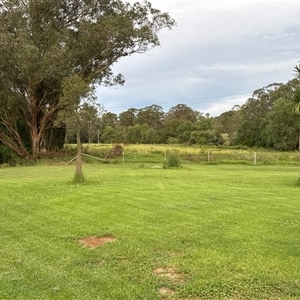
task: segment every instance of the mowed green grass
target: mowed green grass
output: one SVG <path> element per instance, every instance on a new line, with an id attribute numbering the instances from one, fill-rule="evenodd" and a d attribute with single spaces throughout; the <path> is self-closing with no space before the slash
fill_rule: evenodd
<path id="1" fill-rule="evenodd" d="M 283 166 L 193 165 L 179 169 L 154 169 L 149 166 L 84 164 L 86 182 L 81 185 L 73 184 L 74 166 L 41 166 L 0 169 L 0 299 L 194 299 L 229 299 L 233 300 L 252 299 L 300 299 L 300 206 L 299 187 L 295 185 L 298 175 L 298 168 Z M 84 248 L 78 241 L 81 237 L 111 235 L 117 240 L 94 249 Z M 163 274 L 156 274 L 159 267 Z"/>

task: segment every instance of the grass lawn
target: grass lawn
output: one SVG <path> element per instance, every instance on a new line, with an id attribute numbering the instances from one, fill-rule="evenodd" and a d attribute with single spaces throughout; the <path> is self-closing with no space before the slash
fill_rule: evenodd
<path id="1" fill-rule="evenodd" d="M 0 299 L 175 299 L 229 299 L 233 300 L 256 299 L 300 299 L 300 206 L 299 187 L 295 185 L 298 175 L 297 167 L 281 166 L 207 165 L 190 165 L 181 169 L 154 169 L 149 166 L 86 164 L 84 168 L 86 182 L 80 186 L 73 183 L 74 166 L 41 166 L 0 169 Z M 83 247 L 78 240 L 90 236 L 110 236 L 117 239 L 96 248 Z"/>

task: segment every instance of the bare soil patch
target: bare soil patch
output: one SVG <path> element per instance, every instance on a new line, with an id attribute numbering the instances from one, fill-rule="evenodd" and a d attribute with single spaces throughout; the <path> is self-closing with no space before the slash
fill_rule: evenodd
<path id="1" fill-rule="evenodd" d="M 163 287 L 159 289 L 159 294 L 163 296 L 166 296 L 168 299 L 171 295 L 172 296 L 176 293 L 171 289 L 166 287 Z"/>
<path id="2" fill-rule="evenodd" d="M 100 246 L 104 244 L 105 243 L 112 242 L 116 241 L 116 238 L 111 236 L 106 236 L 100 237 L 92 236 L 90 237 L 89 237 L 81 239 L 78 240 L 80 244 L 81 244 L 85 247 L 95 248 Z"/>
<path id="3" fill-rule="evenodd" d="M 178 273 L 174 267 L 165 267 L 163 268 L 157 268 L 153 270 L 153 273 L 157 275 L 158 276 L 162 277 L 166 277 L 168 278 L 172 281 L 177 284 L 181 284 L 185 282 L 184 277 L 183 275 Z"/>

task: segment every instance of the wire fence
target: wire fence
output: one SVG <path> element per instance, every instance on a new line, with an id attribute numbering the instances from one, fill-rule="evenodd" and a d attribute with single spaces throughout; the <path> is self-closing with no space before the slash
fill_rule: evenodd
<path id="1" fill-rule="evenodd" d="M 290 152 L 261 151 L 257 150 L 244 150 L 212 149 L 154 149 L 150 147 L 141 149 L 127 149 L 124 147 L 123 151 L 116 156 L 108 159 L 106 158 L 105 151 L 98 151 L 92 148 L 84 152 L 84 159 L 89 162 L 96 161 L 104 163 L 145 163 L 160 164 L 167 160 L 170 153 L 176 153 L 183 163 L 221 164 L 247 164 L 251 165 L 272 164 L 284 164 L 297 165 L 299 162 L 299 155 L 298 151 Z"/>

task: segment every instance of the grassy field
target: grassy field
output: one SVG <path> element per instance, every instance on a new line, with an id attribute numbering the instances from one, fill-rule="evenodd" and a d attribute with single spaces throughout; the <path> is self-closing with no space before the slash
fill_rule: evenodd
<path id="1" fill-rule="evenodd" d="M 182 299 L 227 299 L 233 300 L 256 299 L 300 299 L 300 213 L 299 186 L 294 185 L 299 174 L 296 166 L 201 165 L 189 165 L 179 169 L 161 169 L 139 164 L 84 164 L 86 182 L 80 186 L 73 183 L 74 165 L 67 165 L 23 167 L 0 169 L 0 299 Z M 83 247 L 78 240 L 91 236 L 116 238 L 114 242 L 106 243 L 96 248 Z"/>

